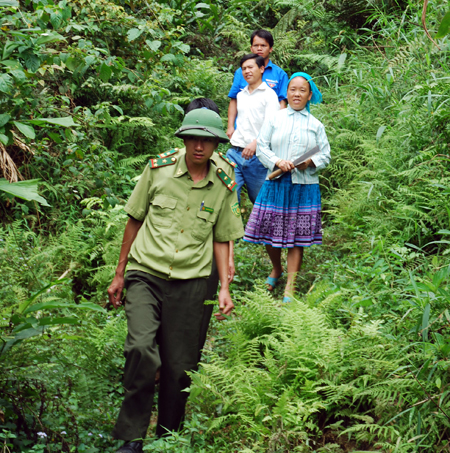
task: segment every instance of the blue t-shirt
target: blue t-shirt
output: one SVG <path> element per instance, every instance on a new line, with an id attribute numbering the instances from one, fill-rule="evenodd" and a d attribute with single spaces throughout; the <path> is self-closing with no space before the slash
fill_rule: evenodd
<path id="1" fill-rule="evenodd" d="M 268 64 L 265 68 L 264 72 L 262 76 L 262 81 L 264 82 L 276 92 L 279 101 L 286 100 L 288 81 L 287 73 L 269 60 Z M 238 93 L 245 88 L 248 84 L 244 78 L 242 73 L 242 69 L 238 68 L 235 73 L 232 86 L 228 95 L 229 98 L 235 99 Z"/>

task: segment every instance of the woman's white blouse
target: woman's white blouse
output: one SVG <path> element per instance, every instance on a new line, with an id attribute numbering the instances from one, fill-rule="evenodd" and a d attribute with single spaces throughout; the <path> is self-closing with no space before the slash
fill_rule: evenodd
<path id="1" fill-rule="evenodd" d="M 263 125 L 257 138 L 257 145 L 256 154 L 261 163 L 268 169 L 268 175 L 274 170 L 275 164 L 280 159 L 293 161 L 307 151 L 318 144 L 320 151 L 311 158 L 317 168 L 309 167 L 305 170 L 292 169 L 292 183 L 297 184 L 318 184 L 318 171 L 326 167 L 330 161 L 330 147 L 323 124 L 313 116 L 305 109 L 296 112 L 289 106 L 266 120 Z"/>

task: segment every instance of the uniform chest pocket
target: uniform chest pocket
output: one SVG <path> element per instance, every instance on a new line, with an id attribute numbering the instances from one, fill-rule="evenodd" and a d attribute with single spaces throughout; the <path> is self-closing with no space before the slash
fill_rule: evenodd
<path id="1" fill-rule="evenodd" d="M 172 224 L 176 206 L 177 202 L 177 199 L 164 195 L 158 195 L 151 201 L 150 212 L 150 216 L 151 222 L 155 225 L 168 227 Z"/>
<path id="2" fill-rule="evenodd" d="M 199 211 L 194 222 L 194 225 L 192 233 L 192 237 L 197 240 L 204 243 L 209 236 L 216 221 L 217 215 L 216 213 L 212 213 L 204 211 Z"/>

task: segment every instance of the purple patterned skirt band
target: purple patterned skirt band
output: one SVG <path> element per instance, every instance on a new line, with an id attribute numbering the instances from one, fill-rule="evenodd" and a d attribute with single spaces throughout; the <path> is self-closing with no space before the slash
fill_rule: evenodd
<path id="1" fill-rule="evenodd" d="M 292 184 L 291 179 L 292 174 L 288 173 L 276 180 L 266 180 L 258 195 L 245 230 L 244 240 L 253 243 L 270 245 L 279 248 L 305 247 L 322 243 L 321 202 L 319 184 L 308 185 Z"/>

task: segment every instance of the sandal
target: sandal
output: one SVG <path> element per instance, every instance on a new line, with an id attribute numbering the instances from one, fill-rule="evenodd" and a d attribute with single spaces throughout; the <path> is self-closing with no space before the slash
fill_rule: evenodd
<path id="1" fill-rule="evenodd" d="M 287 296 L 284 296 L 283 299 L 283 303 L 291 303 L 292 301 L 291 297 Z"/>
<path id="2" fill-rule="evenodd" d="M 283 275 L 283 272 L 282 272 L 279 277 L 271 277 L 269 276 L 265 282 L 265 284 L 269 285 L 273 288 L 270 290 L 268 288 L 268 291 L 273 291 L 277 285 L 279 280 Z"/>

